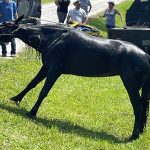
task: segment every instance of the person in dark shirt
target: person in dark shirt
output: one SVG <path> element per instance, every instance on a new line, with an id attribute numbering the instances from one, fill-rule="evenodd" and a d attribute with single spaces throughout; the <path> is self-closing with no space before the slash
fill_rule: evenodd
<path id="1" fill-rule="evenodd" d="M 59 22 L 60 23 L 64 23 L 65 20 L 68 12 L 68 7 L 70 3 L 70 0 L 55 0 L 55 3 L 57 7 L 57 14 Z"/>
<path id="2" fill-rule="evenodd" d="M 15 2 L 11 0 L 2 0 L 0 3 L 0 23 L 8 21 L 11 21 L 17 19 L 18 15 L 17 14 L 17 7 Z M 11 56 L 15 56 L 16 52 L 16 45 L 14 37 L 11 41 Z M 0 44 L 2 47 L 2 55 L 3 57 L 7 56 L 6 44 L 2 42 Z M 8 31 L 7 31 L 8 33 L 10 32 Z"/>

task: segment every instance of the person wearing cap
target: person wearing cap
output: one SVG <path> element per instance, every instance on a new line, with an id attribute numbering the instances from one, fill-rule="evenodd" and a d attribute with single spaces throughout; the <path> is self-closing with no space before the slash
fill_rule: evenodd
<path id="1" fill-rule="evenodd" d="M 86 24 L 87 22 L 87 15 L 85 11 L 85 9 L 84 11 L 81 7 L 81 2 L 79 0 L 75 0 L 73 4 L 75 7 L 75 8 L 70 10 L 67 17 L 67 21 L 69 24 L 70 21 L 74 21 L 82 24 Z"/>
<path id="2" fill-rule="evenodd" d="M 101 17 L 106 17 L 106 29 L 109 30 L 110 28 L 114 28 L 115 26 L 115 18 L 116 14 L 120 16 L 122 22 L 122 16 L 120 12 L 116 9 L 114 8 L 115 4 L 114 1 L 110 0 L 112 1 L 108 1 L 108 7 L 105 12 L 103 16 Z"/>
<path id="3" fill-rule="evenodd" d="M 81 8 L 85 10 L 86 14 L 90 13 L 92 6 L 90 0 L 80 0 L 81 4 Z"/>
<path id="4" fill-rule="evenodd" d="M 55 0 L 55 3 L 57 7 L 57 14 L 59 22 L 60 23 L 64 23 L 65 20 L 68 12 L 68 7 L 70 3 L 70 0 Z"/>

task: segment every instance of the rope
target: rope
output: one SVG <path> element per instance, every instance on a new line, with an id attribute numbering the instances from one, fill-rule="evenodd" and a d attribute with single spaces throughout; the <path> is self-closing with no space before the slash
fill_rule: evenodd
<path id="1" fill-rule="evenodd" d="M 39 18 L 34 17 L 30 17 L 28 18 L 39 20 L 37 21 L 42 21 L 49 22 L 55 24 L 66 26 L 65 25 L 64 23 L 60 23 L 52 21 Z"/>

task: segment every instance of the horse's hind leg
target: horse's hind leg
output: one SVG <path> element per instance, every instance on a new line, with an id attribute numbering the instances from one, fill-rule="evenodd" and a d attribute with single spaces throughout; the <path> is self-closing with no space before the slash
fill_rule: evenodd
<path id="1" fill-rule="evenodd" d="M 133 74 L 128 72 L 129 73 L 125 73 L 121 75 L 121 78 L 127 91 L 130 98 L 131 103 L 133 108 L 135 119 L 134 126 L 131 138 L 130 137 L 130 141 L 134 140 L 138 138 L 139 138 L 140 131 L 140 127 L 141 111 L 140 101 L 139 86 L 138 81 L 134 78 Z"/>
<path id="2" fill-rule="evenodd" d="M 149 96 L 150 90 L 150 78 L 148 78 L 145 82 L 142 88 L 141 101 L 142 111 L 141 116 L 141 120 L 140 133 L 143 133 L 144 127 L 146 127 L 147 120 L 149 109 L 149 104 L 150 94 Z"/>

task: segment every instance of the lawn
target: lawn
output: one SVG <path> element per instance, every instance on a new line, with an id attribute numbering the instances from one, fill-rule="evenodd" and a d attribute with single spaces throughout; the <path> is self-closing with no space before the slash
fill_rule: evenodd
<path id="1" fill-rule="evenodd" d="M 43 4 L 48 3 L 54 2 L 56 0 L 41 0 L 41 1 Z"/>
<path id="2" fill-rule="evenodd" d="M 123 17 L 123 19 L 121 22 L 120 17 L 121 16 L 116 15 L 116 27 L 124 27 L 125 23 L 125 14 L 127 10 L 129 7 L 133 2 L 132 0 L 127 0 L 121 4 L 115 7 L 121 12 L 121 13 Z M 101 30 L 103 36 L 106 37 L 107 37 L 106 29 L 105 24 L 105 18 L 99 17 L 97 17 L 103 15 L 103 11 L 102 13 L 100 13 L 94 20 L 93 17 L 90 17 L 89 20 L 89 24 L 99 29 L 100 30 Z"/>
<path id="3" fill-rule="evenodd" d="M 150 150 L 150 126 L 149 121 L 145 132 L 139 139 L 131 143 L 126 143 L 131 134 L 133 126 L 134 117 L 132 108 L 127 94 L 119 77 L 103 78 L 89 78 L 66 75 L 62 75 L 56 82 L 48 96 L 44 100 L 38 112 L 36 119 L 28 119 L 25 115 L 31 108 L 35 102 L 42 87 L 44 82 L 41 83 L 25 96 L 19 108 L 18 108 L 8 99 L 13 96 L 14 96 L 20 92 L 36 74 L 42 65 L 37 55 L 33 50 L 23 52 L 19 57 L 12 59 L 4 59 L 0 58 L 0 123 L 0 149 L 3 150 L 75 150 Z M 121 5 L 117 8 L 122 12 L 128 8 L 131 3 L 131 0 L 129 0 Z M 104 22 L 99 22 L 96 26 L 104 27 Z M 98 20 L 93 20 L 92 24 Z M 121 25 L 117 20 L 117 25 Z M 106 35 L 105 29 L 103 32 Z"/>

